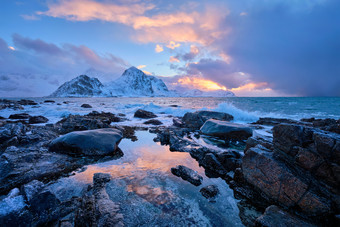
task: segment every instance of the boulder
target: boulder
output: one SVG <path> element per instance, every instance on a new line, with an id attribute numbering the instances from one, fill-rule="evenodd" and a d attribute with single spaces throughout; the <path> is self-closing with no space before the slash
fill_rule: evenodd
<path id="1" fill-rule="evenodd" d="M 182 179 L 187 181 L 196 186 L 202 185 L 203 177 L 201 176 L 195 171 L 187 167 L 180 165 L 179 165 L 174 168 L 171 168 L 171 172 L 176 176 L 181 177 Z"/>
<path id="2" fill-rule="evenodd" d="M 318 216 L 330 213 L 331 211 L 331 207 L 329 199 L 320 194 L 318 194 L 309 187 L 310 182 L 306 179 L 294 172 L 282 162 L 274 158 L 272 152 L 268 152 L 259 148 L 259 146 L 257 146 L 248 150 L 242 160 L 242 172 L 246 181 L 252 185 L 258 190 L 266 195 L 270 200 L 275 201 L 286 207 L 298 207 L 305 213 L 310 216 Z"/>
<path id="3" fill-rule="evenodd" d="M 86 156 L 99 156 L 114 155 L 118 149 L 118 145 L 123 136 L 122 132 L 116 129 L 106 128 L 101 129 L 82 131 L 77 131 L 66 134 L 52 141 L 50 145 L 49 150 L 54 152 L 67 154 L 73 156 L 85 155 Z"/>
<path id="4" fill-rule="evenodd" d="M 23 105 L 39 105 L 37 103 L 32 100 L 21 99 L 21 100 L 17 102 L 18 104 Z"/>
<path id="5" fill-rule="evenodd" d="M 31 116 L 29 114 L 25 113 L 21 113 L 17 114 L 13 114 L 9 116 L 9 119 L 29 119 Z"/>
<path id="6" fill-rule="evenodd" d="M 55 103 L 55 101 L 53 100 L 44 100 L 44 103 Z"/>
<path id="7" fill-rule="evenodd" d="M 225 121 L 229 121 L 233 120 L 233 116 L 226 113 L 211 111 L 197 111 L 192 113 L 190 112 L 189 112 L 184 115 L 182 119 L 183 127 L 191 128 L 195 129 L 199 129 L 207 120 L 212 119 L 220 120 Z"/>
<path id="8" fill-rule="evenodd" d="M 201 194 L 206 198 L 208 199 L 216 197 L 219 193 L 219 190 L 217 186 L 215 185 L 209 185 L 207 186 L 206 186 L 200 189 Z"/>
<path id="9" fill-rule="evenodd" d="M 147 119 L 150 118 L 155 118 L 158 116 L 153 113 L 145 110 L 139 109 L 135 112 L 134 117 L 139 118 Z"/>
<path id="10" fill-rule="evenodd" d="M 88 104 L 82 104 L 81 107 L 84 108 L 92 108 L 92 106 Z"/>
<path id="11" fill-rule="evenodd" d="M 259 118 L 259 120 L 251 124 L 258 124 L 263 125 L 274 126 L 282 123 L 295 124 L 299 122 L 294 120 L 282 118 L 274 118 L 267 117 L 263 118 Z"/>
<path id="12" fill-rule="evenodd" d="M 152 120 L 145 121 L 144 124 L 148 124 L 149 126 L 149 124 L 154 125 L 160 125 L 164 124 L 160 121 L 156 119 L 150 119 Z"/>
<path id="13" fill-rule="evenodd" d="M 215 120 L 209 119 L 211 120 L 206 121 L 200 130 L 203 134 L 211 136 L 214 136 L 225 139 L 238 140 L 245 140 L 251 136 L 252 136 L 252 129 L 249 127 L 242 125 L 243 124 L 232 123 L 225 121 Z"/>
<path id="14" fill-rule="evenodd" d="M 217 159 L 214 154 L 210 153 L 206 153 L 204 157 L 200 163 L 203 167 L 204 165 L 205 169 L 207 169 L 220 175 L 225 175 L 227 172 L 222 165 Z"/>
<path id="15" fill-rule="evenodd" d="M 29 119 L 29 123 L 32 124 L 40 123 L 44 123 L 48 122 L 48 119 L 46 117 L 42 116 L 31 116 Z"/>
<path id="16" fill-rule="evenodd" d="M 256 226 L 267 227 L 273 226 L 280 227 L 294 226 L 295 227 L 316 227 L 316 225 L 314 225 L 308 222 L 303 220 L 300 218 L 285 211 L 274 205 L 272 205 L 267 208 L 266 209 L 263 215 L 256 219 Z"/>

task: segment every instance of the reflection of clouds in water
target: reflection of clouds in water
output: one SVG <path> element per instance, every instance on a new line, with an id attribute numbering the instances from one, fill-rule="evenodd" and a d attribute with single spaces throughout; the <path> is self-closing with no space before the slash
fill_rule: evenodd
<path id="1" fill-rule="evenodd" d="M 81 182 L 92 183 L 93 174 L 97 172 L 109 173 L 113 178 L 140 179 L 146 177 L 150 171 L 156 171 L 160 174 L 169 173 L 171 168 L 177 165 L 185 165 L 199 172 L 203 173 L 204 170 L 198 166 L 197 162 L 192 158 L 189 153 L 177 152 L 170 152 L 168 146 L 162 146 L 156 143 L 152 140 L 155 135 L 144 132 L 136 132 L 138 139 L 138 141 L 132 143 L 128 140 L 123 140 L 119 146 L 123 151 L 124 155 L 121 159 L 88 166 L 84 172 L 78 173 L 74 176 L 74 179 Z"/>

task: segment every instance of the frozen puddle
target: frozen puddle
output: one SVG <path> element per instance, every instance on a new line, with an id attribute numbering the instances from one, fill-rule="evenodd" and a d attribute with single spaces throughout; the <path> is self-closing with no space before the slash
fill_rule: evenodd
<path id="1" fill-rule="evenodd" d="M 187 153 L 175 152 L 170 152 L 168 146 L 163 146 L 152 141 L 155 135 L 145 131 L 137 131 L 136 134 L 138 141 L 134 142 L 126 139 L 122 140 L 119 146 L 124 153 L 122 158 L 92 165 L 88 165 L 85 171 L 76 173 L 68 178 L 63 178 L 54 184 L 50 185 L 50 189 L 55 192 L 60 200 L 65 200 L 75 196 L 80 196 L 82 190 L 92 183 L 93 174 L 99 172 L 111 174 L 112 178 L 111 182 L 107 184 L 107 191 L 111 199 L 120 205 L 121 212 L 124 216 L 124 222 L 126 226 L 243 226 L 238 215 L 237 200 L 234 199 L 232 191 L 224 181 L 219 178 L 207 178 L 203 168 L 199 167 L 197 162 Z M 197 187 L 173 175 L 170 171 L 171 167 L 175 167 L 177 165 L 184 165 L 199 172 L 204 179 L 202 185 Z M 202 196 L 199 191 L 203 186 L 214 184 L 218 186 L 220 193 L 216 199 L 216 203 L 212 203 Z"/>

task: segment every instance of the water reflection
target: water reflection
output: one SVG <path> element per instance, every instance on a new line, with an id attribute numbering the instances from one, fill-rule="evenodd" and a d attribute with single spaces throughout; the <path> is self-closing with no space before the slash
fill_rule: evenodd
<path id="1" fill-rule="evenodd" d="M 164 223 L 170 223 L 171 226 L 195 225 L 204 226 L 242 226 L 241 222 L 238 216 L 238 209 L 232 191 L 224 181 L 220 179 L 211 179 L 205 176 L 203 168 L 199 167 L 197 162 L 187 153 L 177 152 L 170 152 L 168 146 L 162 146 L 152 141 L 155 135 L 148 132 L 139 131 L 135 133 L 139 141 L 122 140 L 120 147 L 125 155 L 120 159 L 87 166 L 86 170 L 68 178 L 61 179 L 51 187 L 62 200 L 69 198 L 74 195 L 81 195 L 81 190 L 74 188 L 85 188 L 85 185 L 92 183 L 93 175 L 98 172 L 109 173 L 113 178 L 107 186 L 107 190 L 111 199 L 119 203 L 124 217 L 124 221 L 127 226 L 142 225 L 157 225 L 164 226 Z M 199 172 L 203 177 L 203 186 L 197 187 L 173 175 L 169 170 L 179 164 L 184 165 Z M 219 188 L 221 193 L 214 204 L 208 202 L 199 192 L 200 188 L 210 184 L 216 184 Z"/>

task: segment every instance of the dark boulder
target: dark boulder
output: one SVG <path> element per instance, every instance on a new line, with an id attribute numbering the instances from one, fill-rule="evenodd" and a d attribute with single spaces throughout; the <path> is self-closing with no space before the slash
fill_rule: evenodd
<path id="1" fill-rule="evenodd" d="M 46 117 L 42 116 L 31 116 L 29 119 L 29 123 L 31 124 L 44 123 L 48 122 L 48 119 Z"/>
<path id="2" fill-rule="evenodd" d="M 144 124 L 146 124 L 151 125 L 149 124 L 154 125 L 160 125 L 164 124 L 160 121 L 156 119 L 150 119 L 152 120 L 145 121 Z"/>
<path id="3" fill-rule="evenodd" d="M 203 177 L 201 176 L 195 171 L 187 167 L 180 165 L 179 165 L 174 168 L 171 168 L 171 172 L 176 176 L 181 177 L 182 179 L 187 181 L 196 186 L 202 185 Z"/>
<path id="4" fill-rule="evenodd" d="M 53 100 L 44 100 L 44 103 L 55 103 L 55 101 Z"/>
<path id="5" fill-rule="evenodd" d="M 13 114 L 9 116 L 9 119 L 29 119 L 31 116 L 29 114 L 25 113 L 21 113 L 17 114 Z"/>
<path id="6" fill-rule="evenodd" d="M 197 111 L 192 113 L 190 112 L 186 113 L 183 117 L 182 119 L 183 127 L 185 127 L 195 129 L 199 129 L 207 120 L 212 119 L 220 120 L 225 121 L 229 121 L 233 120 L 233 116 L 226 113 L 211 111 Z"/>
<path id="7" fill-rule="evenodd" d="M 158 116 L 153 113 L 152 112 L 140 109 L 139 109 L 135 112 L 134 117 L 139 118 L 147 119 L 150 118 L 155 118 Z"/>
<path id="8" fill-rule="evenodd" d="M 217 186 L 215 185 L 209 185 L 207 186 L 206 186 L 200 189 L 201 194 L 206 198 L 209 199 L 214 198 L 219 194 L 219 190 Z"/>
<path id="9" fill-rule="evenodd" d="M 201 165 L 207 169 L 218 174 L 218 175 L 222 175 L 222 176 L 226 174 L 227 172 L 221 163 L 217 159 L 214 154 L 210 153 L 206 153 L 204 157 L 200 162 Z"/>
<path id="10" fill-rule="evenodd" d="M 231 123 L 226 121 L 214 120 L 209 120 L 204 123 L 200 130 L 203 134 L 231 140 L 244 140 L 252 136 L 252 130 L 251 128 L 241 124 Z"/>
<path id="11" fill-rule="evenodd" d="M 23 105 L 39 105 L 37 103 L 32 100 L 20 99 L 22 100 L 18 101 L 18 104 Z"/>
<path id="12" fill-rule="evenodd" d="M 264 118 L 259 118 L 259 120 L 251 124 L 257 124 L 264 125 L 273 126 L 283 123 L 291 124 L 295 124 L 299 122 L 294 120 L 283 118 L 273 118 L 268 117 Z"/>
<path id="13" fill-rule="evenodd" d="M 73 156 L 85 155 L 86 156 L 99 156 L 114 155 L 118 149 L 118 145 L 123 136 L 122 132 L 116 129 L 106 128 L 105 129 L 101 129 L 82 131 L 77 131 L 69 133 L 58 138 L 52 141 L 50 145 L 49 150 L 54 152 L 67 154 Z"/>
<path id="14" fill-rule="evenodd" d="M 92 108 L 92 106 L 88 104 L 82 104 L 81 107 L 84 108 Z"/>

